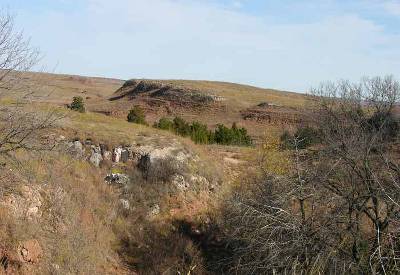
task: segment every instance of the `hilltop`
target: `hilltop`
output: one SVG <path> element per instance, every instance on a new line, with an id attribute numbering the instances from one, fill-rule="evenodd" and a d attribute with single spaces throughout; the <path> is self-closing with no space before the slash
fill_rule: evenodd
<path id="1" fill-rule="evenodd" d="M 178 115 L 189 121 L 197 120 L 213 128 L 219 123 L 230 125 L 235 122 L 247 128 L 249 132 L 256 140 L 261 138 L 266 130 L 273 131 L 279 131 L 283 128 L 289 128 L 302 122 L 305 109 L 310 100 L 308 96 L 291 92 L 260 88 L 246 85 L 224 82 L 192 80 L 161 80 L 139 79 L 124 80 L 90 77 L 50 74 L 36 74 L 30 73 L 24 78 L 28 85 L 34 84 L 40 87 L 33 97 L 35 101 L 64 105 L 70 103 L 73 96 L 80 96 L 84 99 L 87 110 L 121 118 L 125 118 L 130 108 L 134 105 L 141 105 L 145 110 L 148 121 L 152 123 L 162 117 L 173 117 Z"/>

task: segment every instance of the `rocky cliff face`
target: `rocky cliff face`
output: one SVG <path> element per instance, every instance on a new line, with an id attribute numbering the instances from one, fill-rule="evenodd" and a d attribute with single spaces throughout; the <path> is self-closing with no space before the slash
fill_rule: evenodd
<path id="1" fill-rule="evenodd" d="M 265 102 L 259 104 L 256 106 L 249 108 L 245 110 L 241 111 L 241 115 L 244 120 L 256 121 L 260 123 L 270 124 L 275 125 L 296 125 L 301 123 L 305 121 L 305 116 L 301 112 L 301 111 L 294 108 L 289 108 L 273 104 L 265 103 Z"/>
<path id="2" fill-rule="evenodd" d="M 183 103 L 193 105 L 200 105 L 216 103 L 224 100 L 223 98 L 200 90 L 185 88 L 166 83 L 166 82 L 150 80 L 129 80 L 119 89 L 115 93 L 110 99 L 112 101 L 124 98 L 127 99 L 131 99 L 139 97 L 146 97 L 168 101 L 168 102 Z"/>

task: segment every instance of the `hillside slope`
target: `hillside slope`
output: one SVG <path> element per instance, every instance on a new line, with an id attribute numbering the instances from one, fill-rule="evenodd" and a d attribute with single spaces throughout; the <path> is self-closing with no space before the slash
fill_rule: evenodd
<path id="1" fill-rule="evenodd" d="M 12 162 L 0 156 L 0 257 L 0 274 L 64 274 L 68 273 L 133 274 L 138 270 L 147 274 L 154 274 L 167 269 L 184 270 L 185 263 L 180 263 L 180 258 L 185 249 L 192 246 L 190 240 L 180 239 L 179 234 L 173 226 L 173 222 L 180 221 L 192 222 L 203 217 L 227 183 L 234 179 L 223 174 L 227 167 L 218 162 L 223 156 L 213 159 L 209 158 L 206 151 L 188 140 L 178 137 L 167 132 L 126 122 L 119 119 L 93 113 L 80 114 L 51 104 L 32 103 L 22 105 L 20 110 L 27 113 L 46 114 L 51 111 L 60 118 L 55 125 L 39 138 L 40 143 L 57 145 L 43 151 L 28 151 L 21 149 L 11 155 L 16 161 Z M 167 259 L 160 255 L 149 260 L 151 253 L 165 253 L 171 246 L 170 241 L 175 238 L 180 241 Z M 154 247 L 150 252 L 145 248 L 155 240 L 166 247 Z M 0 101 L 2 107 L 13 106 L 13 100 Z"/>
<path id="2" fill-rule="evenodd" d="M 207 124 L 211 128 L 220 123 L 228 125 L 234 122 L 246 127 L 255 139 L 263 140 L 265 132 L 270 136 L 283 130 L 282 125 L 290 127 L 302 122 L 298 118 L 308 100 L 304 95 L 257 88 L 249 86 L 221 82 L 170 80 L 121 80 L 62 75 L 27 73 L 17 100 L 15 93 L 2 92 L 0 105 L 5 115 L 0 126 L 7 126 L 7 107 L 24 116 L 29 113 L 39 118 L 51 114 L 60 118 L 54 126 L 35 137 L 38 144 L 54 145 L 45 150 L 34 151 L 21 149 L 12 154 L 13 162 L 0 155 L 0 164 L 0 273 L 47 274 L 87 273 L 114 274 L 166 274 L 187 273 L 207 274 L 203 247 L 199 246 L 199 240 L 211 225 L 223 199 L 237 186 L 257 174 L 257 167 L 264 164 L 265 148 L 257 145 L 245 147 L 215 145 L 196 145 L 191 140 L 151 127 L 126 122 L 126 113 L 135 105 L 142 106 L 150 123 L 162 117 L 180 116 L 190 121 L 197 120 Z M 70 111 L 66 106 L 77 95 L 84 99 L 87 113 Z M 283 153 L 270 154 L 272 166 L 281 166 L 287 159 Z M 217 234 L 205 242 L 220 245 Z"/>
<path id="3" fill-rule="evenodd" d="M 188 80 L 152 80 L 134 79 L 126 81 L 111 79 L 51 74 L 38 74 L 28 73 L 25 78 L 26 85 L 36 86 L 30 99 L 39 102 L 46 102 L 59 105 L 65 105 L 71 102 L 73 96 L 83 96 L 87 110 L 125 119 L 128 112 L 133 105 L 140 105 L 145 109 L 147 119 L 150 124 L 162 117 L 169 117 L 180 116 L 189 121 L 198 120 L 213 129 L 219 122 L 228 126 L 235 122 L 247 128 L 250 134 L 257 140 L 261 139 L 265 131 L 278 132 L 285 128 L 294 126 L 302 122 L 305 113 L 306 105 L 311 101 L 306 95 L 269 89 L 264 89 L 251 86 L 224 82 Z"/>

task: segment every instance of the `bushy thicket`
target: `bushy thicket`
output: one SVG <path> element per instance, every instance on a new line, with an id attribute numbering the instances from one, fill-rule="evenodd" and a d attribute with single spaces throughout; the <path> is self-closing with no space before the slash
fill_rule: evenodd
<path id="1" fill-rule="evenodd" d="M 215 129 L 214 138 L 215 142 L 219 144 L 230 145 L 232 144 L 237 145 L 251 145 L 252 142 L 251 139 L 247 133 L 247 130 L 244 128 L 238 128 L 236 124 L 234 122 L 231 128 L 227 128 L 227 127 L 221 124 L 218 125 L 216 131 Z"/>
<path id="2" fill-rule="evenodd" d="M 84 101 L 82 97 L 78 96 L 74 97 L 72 102 L 69 106 L 70 109 L 76 111 L 83 113 L 85 112 L 85 110 Z"/>
<path id="3" fill-rule="evenodd" d="M 127 118 L 128 122 L 130 122 L 144 125 L 148 125 L 145 119 L 145 115 L 143 109 L 139 106 L 134 106 L 129 112 Z"/>
<path id="4" fill-rule="evenodd" d="M 400 124 L 399 120 L 395 118 L 394 114 L 391 112 L 383 112 L 379 111 L 375 113 L 370 117 L 366 119 L 367 125 L 369 126 L 368 129 L 370 131 L 382 131 L 383 135 L 386 140 L 390 140 L 395 138 L 399 135 L 400 131 Z"/>
<path id="5" fill-rule="evenodd" d="M 400 221 L 400 173 L 399 152 L 393 149 L 399 146 L 399 123 L 394 114 L 396 104 L 400 97 L 400 84 L 391 77 L 381 78 L 377 77 L 354 84 L 348 82 L 330 83 L 323 85 L 315 91 L 316 105 L 314 109 L 315 128 L 300 128 L 292 135 L 286 132 L 282 137 L 282 141 L 293 140 L 292 167 L 286 174 L 280 175 L 269 170 L 264 170 L 253 184 L 242 184 L 222 209 L 221 223 L 226 233 L 224 237 L 230 245 L 233 254 L 224 262 L 219 260 L 231 273 L 240 274 L 400 274 L 400 240 L 397 228 Z M 314 152 L 297 150 L 313 142 L 320 142 L 321 146 Z M 298 142 L 305 138 L 307 142 L 302 144 Z"/>
<path id="6" fill-rule="evenodd" d="M 208 129 L 207 125 L 201 123 L 197 121 L 190 123 L 179 117 L 175 117 L 172 121 L 166 118 L 162 118 L 157 122 L 153 126 L 160 129 L 167 130 L 171 131 L 178 135 L 186 137 L 190 137 L 195 143 L 202 144 L 212 144 L 214 143 L 226 145 L 241 145 L 248 146 L 252 144 L 251 137 L 247 133 L 247 129 L 237 127 L 235 122 L 230 129 L 222 124 L 218 124 L 217 128 L 213 131 Z"/>
<path id="7" fill-rule="evenodd" d="M 400 130 L 400 124 L 399 119 L 396 118 L 392 111 L 389 112 L 377 111 L 372 114 L 369 114 L 360 107 L 354 109 L 349 111 L 344 115 L 353 117 L 361 127 L 361 131 L 367 134 L 371 134 L 379 131 L 385 141 L 389 141 L 394 139 L 399 136 Z M 297 146 L 298 149 L 303 149 L 322 142 L 323 137 L 323 133 L 320 129 L 308 126 L 297 128 L 295 133 L 291 134 L 289 131 L 284 131 L 280 138 L 282 145 L 285 149 L 293 149 Z"/>
<path id="8" fill-rule="evenodd" d="M 205 144 L 212 143 L 213 141 L 213 133 L 207 129 L 207 126 L 198 122 L 194 122 L 191 124 L 190 131 L 190 136 L 192 140 L 196 143 Z"/>
<path id="9" fill-rule="evenodd" d="M 294 134 L 289 133 L 291 132 L 286 131 L 282 134 L 280 139 L 281 139 L 282 146 L 286 149 L 292 149 L 297 146 L 298 149 L 304 149 L 312 145 L 319 143 L 321 140 L 321 134 L 319 130 L 309 126 L 305 126 L 307 127 L 302 127 L 298 128 Z"/>
<path id="10" fill-rule="evenodd" d="M 153 127 L 164 130 L 168 130 L 172 131 L 174 128 L 174 123 L 170 120 L 166 118 L 161 118 L 159 121 L 154 123 Z"/>

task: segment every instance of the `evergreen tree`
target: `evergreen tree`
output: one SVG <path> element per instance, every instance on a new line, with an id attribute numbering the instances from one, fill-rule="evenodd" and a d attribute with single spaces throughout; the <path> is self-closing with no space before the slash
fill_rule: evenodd
<path id="1" fill-rule="evenodd" d="M 145 119 L 145 115 L 143 109 L 139 106 L 134 106 L 129 112 L 127 118 L 128 122 L 130 122 L 144 125 L 148 125 Z"/>
<path id="2" fill-rule="evenodd" d="M 84 101 L 82 97 L 78 96 L 74 97 L 73 96 L 73 100 L 69 107 L 72 110 L 77 111 L 82 113 L 86 112 L 85 111 Z"/>

